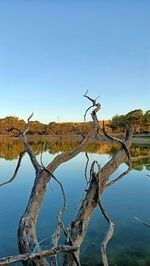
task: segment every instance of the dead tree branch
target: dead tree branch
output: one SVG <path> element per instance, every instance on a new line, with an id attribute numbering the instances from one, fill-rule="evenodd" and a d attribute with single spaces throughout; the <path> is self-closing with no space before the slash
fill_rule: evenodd
<path id="1" fill-rule="evenodd" d="M 91 172 L 93 179 L 95 176 L 95 178 L 97 182 L 97 190 L 98 188 L 97 197 L 97 203 L 99 207 L 101 212 L 108 223 L 109 224 L 109 228 L 105 237 L 103 241 L 102 242 L 101 247 L 101 251 L 103 263 L 104 266 L 108 266 L 109 264 L 108 265 L 107 252 L 107 245 L 108 243 L 111 239 L 113 235 L 114 229 L 114 224 L 110 218 L 108 214 L 102 204 L 102 199 L 101 201 L 102 194 L 99 193 L 100 189 L 101 173 L 100 165 L 99 165 L 97 161 L 94 161 L 94 164 L 92 164 L 91 168 Z M 94 166 L 96 163 L 98 167 L 98 169 L 97 174 L 94 170 Z"/>
<path id="2" fill-rule="evenodd" d="M 1 187 L 7 184 L 12 182 L 16 177 L 18 173 L 19 169 L 20 168 L 22 159 L 25 153 L 25 151 L 24 151 L 20 153 L 19 156 L 19 157 L 16 168 L 12 176 L 9 180 L 6 181 L 1 184 L 0 183 L 0 187 Z"/>
<path id="3" fill-rule="evenodd" d="M 96 101 L 99 97 L 99 96 L 95 99 L 93 99 L 87 95 L 88 93 L 88 89 L 85 94 L 83 96 L 88 99 L 88 100 L 92 102 L 92 105 L 88 108 L 87 109 L 84 115 L 84 121 L 86 121 L 86 117 L 87 113 L 91 108 L 96 107 L 94 111 L 97 112 L 99 111 L 101 107 L 100 103 L 96 103 Z"/>
<path id="4" fill-rule="evenodd" d="M 74 245 L 76 245 L 80 247 L 82 243 L 84 239 L 88 226 L 91 217 L 94 210 L 97 205 L 97 200 L 99 196 L 99 194 L 101 195 L 105 189 L 105 186 L 110 176 L 118 169 L 119 165 L 123 163 L 125 161 L 126 157 L 126 152 L 124 148 L 125 147 L 121 147 L 119 151 L 112 157 L 112 159 L 108 161 L 105 166 L 101 168 L 99 182 L 100 182 L 99 186 L 99 190 L 98 192 L 97 178 L 95 178 L 94 169 L 94 168 L 92 168 L 91 175 L 91 181 L 88 188 L 84 198 L 82 202 L 78 213 L 74 221 L 72 222 L 71 227 L 71 238 L 73 241 Z M 65 255 L 64 258 L 64 262 L 63 266 L 75 266 L 74 260 L 73 259 L 71 255 Z M 130 147 L 132 142 L 132 138 L 133 130 L 129 128 L 126 135 L 126 143 L 128 150 Z M 80 257 L 80 248 L 79 249 L 79 250 L 75 253 L 78 258 Z M 112 223 L 110 229 L 108 236 L 111 236 L 113 225 L 112 227 Z M 93 167 L 96 163 L 93 162 Z M 107 238 L 106 240 L 105 244 L 106 242 L 107 244 Z"/>
<path id="5" fill-rule="evenodd" d="M 102 204 L 101 196 L 103 196 L 99 193 L 100 189 L 101 174 L 101 170 L 100 166 L 97 161 L 94 161 L 91 166 L 91 175 L 93 179 L 94 177 L 97 182 L 97 203 L 104 217 L 108 223 L 109 224 L 109 228 L 105 237 L 101 245 L 101 251 L 103 263 L 104 266 L 109 266 L 106 252 L 107 250 L 107 245 L 111 238 L 112 238 L 114 230 L 114 224 L 111 220 L 109 216 L 104 208 Z M 97 172 L 95 172 L 94 167 L 96 164 L 98 168 Z"/>
<path id="6" fill-rule="evenodd" d="M 89 157 L 87 152 L 85 152 L 85 154 L 87 161 L 86 162 L 84 174 L 87 185 L 88 183 L 88 178 L 87 173 L 89 161 Z"/>
<path id="7" fill-rule="evenodd" d="M 116 183 L 116 182 L 122 178 L 130 172 L 130 169 L 127 169 L 127 170 L 120 174 L 118 177 L 107 183 L 106 182 L 105 189 Z"/>
<path id="8" fill-rule="evenodd" d="M 132 157 L 132 162 L 135 162 L 140 160 L 149 159 L 150 158 L 150 154 L 141 156 Z"/>
<path id="9" fill-rule="evenodd" d="M 85 119 L 87 113 L 89 109 L 93 107 L 91 114 L 92 120 L 92 127 L 88 134 L 84 137 L 78 147 L 73 150 L 69 152 L 63 152 L 57 156 L 55 158 L 52 162 L 45 167 L 42 167 L 38 162 L 35 155 L 27 141 L 26 136 L 29 129 L 29 122 L 32 115 L 29 117 L 25 132 L 20 134 L 20 137 L 25 146 L 27 152 L 34 167 L 36 172 L 36 176 L 35 180 L 30 197 L 28 202 L 27 207 L 20 221 L 19 226 L 18 232 L 19 244 L 20 251 L 23 253 L 31 253 L 38 246 L 38 242 L 36 234 L 36 225 L 39 212 L 41 205 L 46 189 L 47 184 L 53 176 L 52 176 L 57 167 L 63 163 L 73 158 L 83 150 L 87 144 L 89 140 L 97 135 L 99 128 L 99 123 L 97 117 L 97 113 L 101 107 L 100 103 L 96 103 L 97 98 L 94 100 L 87 95 L 88 91 L 83 96 L 92 102 L 92 106 L 86 110 L 85 115 Z M 90 219 L 94 209 L 97 206 L 99 194 L 103 192 L 106 184 L 109 178 L 116 170 L 120 164 L 124 162 L 128 153 L 127 152 L 130 147 L 132 139 L 132 130 L 128 130 L 125 141 L 120 150 L 114 156 L 100 171 L 99 187 L 98 185 L 94 170 L 94 166 L 97 165 L 99 172 L 99 166 L 97 162 L 93 162 L 93 167 L 91 171 L 91 178 L 89 186 L 78 213 L 74 221 L 71 225 L 71 228 L 69 240 L 69 245 L 72 247 L 79 247 L 72 255 L 66 255 L 64 261 L 64 266 L 69 266 L 80 265 L 80 248 L 82 242 L 85 236 Z M 32 258 L 32 265 L 39 266 L 45 266 L 50 264 L 42 257 L 38 257 Z M 61 215 L 58 220 L 60 223 L 61 219 Z M 128 157 L 128 162 L 130 167 L 130 161 Z"/>
<path id="10" fill-rule="evenodd" d="M 125 150 L 127 155 L 129 168 L 130 170 L 132 167 L 132 162 L 130 152 L 126 144 L 126 142 L 120 139 L 113 137 L 109 134 L 107 132 L 105 127 L 105 123 L 103 120 L 103 131 L 105 136 L 109 139 L 113 141 L 115 141 L 122 145 L 122 146 Z"/>
<path id="11" fill-rule="evenodd" d="M 15 130 L 19 132 L 19 134 L 15 137 L 19 137 L 22 141 L 25 147 L 25 149 L 28 154 L 33 165 L 36 172 L 37 173 L 41 170 L 40 167 L 40 166 L 36 158 L 35 154 L 32 149 L 27 140 L 26 136 L 28 131 L 29 131 L 30 119 L 32 118 L 33 114 L 34 113 L 32 113 L 27 120 L 27 123 L 24 131 L 21 131 L 20 129 L 13 127 L 9 129 L 5 129 L 8 131 L 13 131 Z"/>
<path id="12" fill-rule="evenodd" d="M 65 211 L 66 207 L 66 204 L 67 202 L 65 193 L 64 188 L 61 182 L 51 173 L 49 171 L 43 164 L 42 159 L 42 155 L 41 158 L 41 163 L 42 167 L 45 171 L 49 173 L 49 174 L 59 185 L 61 189 L 62 194 L 64 203 L 62 209 L 58 212 L 57 216 L 58 222 L 56 226 L 56 230 L 52 237 L 52 245 L 55 249 L 58 245 L 58 244 L 60 237 L 61 227 L 64 232 L 66 236 L 66 230 L 64 225 L 61 219 L 62 216 Z M 56 266 L 58 265 L 57 261 L 57 258 L 56 253 L 55 255 L 51 256 L 50 260 L 51 266 Z"/>
<path id="13" fill-rule="evenodd" d="M 139 222 L 148 227 L 150 227 L 150 224 L 146 223 L 140 219 L 136 217 L 133 218 L 135 219 Z"/>
<path id="14" fill-rule="evenodd" d="M 61 253 L 71 253 L 79 249 L 77 248 L 79 247 L 72 247 L 68 245 L 59 245 L 59 246 L 51 248 L 52 249 L 45 250 L 35 253 L 28 253 L 20 255 L 14 256 L 5 257 L 0 259 L 0 265 L 6 265 L 14 263 L 21 261 L 26 261 L 36 259 L 37 261 L 41 258 L 43 257 L 50 256 Z"/>
<path id="15" fill-rule="evenodd" d="M 37 170 L 36 173 L 36 177 L 28 203 L 27 207 L 20 221 L 18 230 L 19 244 L 20 251 L 24 253 L 27 252 L 32 252 L 35 246 L 38 246 L 38 241 L 36 235 L 36 225 L 39 212 L 44 195 L 46 190 L 46 186 L 52 177 L 52 175 L 59 165 L 73 158 L 83 150 L 87 144 L 90 139 L 96 136 L 99 126 L 97 117 L 97 113 L 100 109 L 99 104 L 92 106 L 96 108 L 91 112 L 92 122 L 92 127 L 88 134 L 85 136 L 77 148 L 69 152 L 63 152 L 54 158 L 54 159 L 46 168 L 48 171 L 42 170 L 40 165 L 34 162 L 32 154 L 30 152 L 30 158 Z M 42 259 L 39 261 L 32 261 L 33 265 L 39 266 L 43 266 L 48 265 L 48 262 Z M 25 141 L 26 145 L 26 149 L 28 150 L 30 146 L 29 147 Z M 76 264 L 77 264 L 75 257 L 77 256 L 73 256 Z M 49 172 L 52 174 L 50 176 Z M 24 137 L 23 140 L 24 142 Z"/>
<path id="16" fill-rule="evenodd" d="M 82 137 L 82 140 L 85 136 L 85 135 L 82 131 L 82 130 L 76 127 L 75 127 L 71 129 L 71 132 L 74 132 Z"/>
<path id="17" fill-rule="evenodd" d="M 105 237 L 101 245 L 101 251 L 103 263 L 104 266 L 108 266 L 109 265 L 106 252 L 107 250 L 107 245 L 108 243 L 111 239 L 113 235 L 114 231 L 114 226 L 115 226 L 114 224 L 107 213 L 102 204 L 101 198 L 99 195 L 98 204 L 100 209 L 104 217 L 108 223 L 109 224 L 109 228 Z"/>

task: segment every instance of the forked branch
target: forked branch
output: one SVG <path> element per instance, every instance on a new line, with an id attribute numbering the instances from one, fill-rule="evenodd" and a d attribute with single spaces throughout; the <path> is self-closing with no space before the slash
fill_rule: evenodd
<path id="1" fill-rule="evenodd" d="M 36 158 L 35 154 L 32 149 L 28 142 L 26 137 L 27 133 L 29 131 L 30 121 L 31 117 L 32 119 L 33 114 L 34 113 L 32 113 L 27 120 L 27 123 L 24 131 L 21 131 L 20 129 L 13 127 L 9 129 L 5 129 L 8 131 L 16 131 L 20 132 L 15 136 L 20 138 L 24 144 L 26 151 L 28 154 L 33 165 L 36 172 L 37 173 L 41 170 L 40 167 L 40 166 Z"/>
<path id="2" fill-rule="evenodd" d="M 96 101 L 99 97 L 99 96 L 95 99 L 93 99 L 87 95 L 88 93 L 88 89 L 85 94 L 83 96 L 88 99 L 88 100 L 92 102 L 92 105 L 88 108 L 87 109 L 84 115 L 84 121 L 86 121 L 86 117 L 87 113 L 91 108 L 96 107 L 92 112 L 93 114 L 93 112 L 96 113 L 100 110 L 101 106 L 100 103 L 96 103 Z"/>

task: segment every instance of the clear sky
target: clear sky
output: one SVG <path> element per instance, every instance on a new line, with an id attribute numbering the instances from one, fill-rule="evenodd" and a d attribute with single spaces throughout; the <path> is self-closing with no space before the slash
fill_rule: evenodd
<path id="1" fill-rule="evenodd" d="M 82 96 L 86 89 L 89 89 L 90 95 L 95 98 L 99 95 L 102 106 L 102 110 L 99 115 L 99 119 L 103 119 L 110 118 L 117 113 L 124 114 L 134 109 L 141 109 L 146 110 L 150 108 L 150 0 L 144 0 L 65 0 L 0 0 L 0 118 L 9 115 L 14 115 L 26 119 L 34 110 L 34 118 L 42 122 L 59 121 L 82 121 L 84 112 L 88 106 L 88 102 Z"/>

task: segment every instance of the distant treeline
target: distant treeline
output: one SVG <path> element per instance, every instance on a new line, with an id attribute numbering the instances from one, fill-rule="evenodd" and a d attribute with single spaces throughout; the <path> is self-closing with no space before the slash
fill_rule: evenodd
<path id="1" fill-rule="evenodd" d="M 137 110 L 132 111 L 128 113 L 125 115 L 115 115 L 112 119 L 112 120 L 110 124 L 111 127 L 114 132 L 123 131 L 127 124 L 128 125 L 133 125 L 134 127 L 134 133 L 150 133 L 150 110 L 147 110 L 144 114 L 143 111 L 141 109 L 137 109 Z"/>
<path id="2" fill-rule="evenodd" d="M 111 119 L 113 120 L 106 120 L 105 123 L 107 130 L 111 133 L 122 133 L 124 130 L 127 124 L 132 124 L 134 127 L 134 132 L 137 133 L 150 133 L 150 110 L 149 110 L 144 113 L 140 108 L 139 110 L 135 110 L 125 115 L 116 115 Z M 41 123 L 38 121 L 31 121 L 30 124 L 30 128 L 28 134 L 31 135 L 53 135 L 51 136 L 58 135 L 75 135 L 82 131 L 83 134 L 85 134 L 89 131 L 91 127 L 91 123 L 89 122 L 78 123 L 70 122 L 62 123 L 50 122 L 49 124 L 45 124 Z M 13 136 L 15 135 L 15 131 L 12 132 L 5 130 L 13 127 L 22 130 L 26 129 L 25 128 L 25 121 L 18 118 L 18 117 L 9 116 L 4 118 L 0 119 L 0 135 L 6 135 Z M 101 129 L 102 127 L 102 121 L 99 121 L 100 125 Z"/>

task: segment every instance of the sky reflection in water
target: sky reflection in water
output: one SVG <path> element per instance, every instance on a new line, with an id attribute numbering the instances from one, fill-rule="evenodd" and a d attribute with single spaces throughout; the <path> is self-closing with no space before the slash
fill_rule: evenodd
<path id="1" fill-rule="evenodd" d="M 103 203 L 115 224 L 115 231 L 114 236 L 108 246 L 108 252 L 110 265 L 150 265 L 150 229 L 134 220 L 134 215 L 150 223 L 150 209 L 149 205 L 150 199 L 150 177 L 148 177 L 150 166 L 150 161 L 148 158 L 145 162 L 140 162 L 140 171 L 136 170 L 138 164 L 134 165 L 134 170 L 128 175 L 105 191 L 103 195 Z M 22 166 L 17 177 L 12 183 L 0 188 L 0 200 L 1 204 L 0 211 L 0 256 L 12 255 L 18 253 L 17 240 L 17 231 L 19 220 L 25 209 L 31 190 L 34 180 L 34 171 L 27 155 L 24 155 Z M 75 158 L 59 167 L 54 174 L 63 182 L 65 191 L 68 199 L 67 204 L 67 209 L 62 219 L 67 227 L 74 218 L 79 208 L 79 201 L 81 200 L 86 184 L 84 174 L 84 168 L 86 161 L 84 151 Z M 98 208 L 96 209 L 89 225 L 88 232 L 82 245 L 81 256 L 82 265 L 88 265 L 92 266 L 101 265 L 100 244 L 106 232 L 108 226 Z M 48 183 L 47 190 L 40 213 L 37 228 L 37 233 L 39 241 L 51 236 L 55 229 L 56 219 L 56 214 L 62 206 L 63 201 L 59 186 L 52 181 L 53 193 Z M 0 148 L 0 157 L 1 173 L 1 183 L 10 177 L 16 164 L 16 160 L 10 160 L 18 157 L 16 152 L 21 151 L 19 145 L 10 143 Z M 90 161 L 96 159 L 100 162 L 102 166 L 109 160 L 111 154 L 115 152 L 118 147 L 109 145 L 105 143 L 100 145 L 93 144 L 88 148 Z M 62 149 L 58 142 L 53 145 L 49 143 L 46 148 L 48 151 L 43 152 L 43 161 L 45 165 Z M 148 154 L 149 150 L 147 147 L 141 147 L 133 146 L 131 155 Z M 33 144 L 39 160 L 40 153 L 43 143 L 38 144 Z M 127 166 L 124 163 L 113 176 L 114 178 L 120 173 L 125 170 Z M 44 249 L 50 245 L 51 237 L 40 244 Z M 71 144 L 67 143 L 66 148 L 63 143 L 64 150 L 73 148 L 75 144 Z M 63 236 L 61 240 L 63 243 Z"/>

